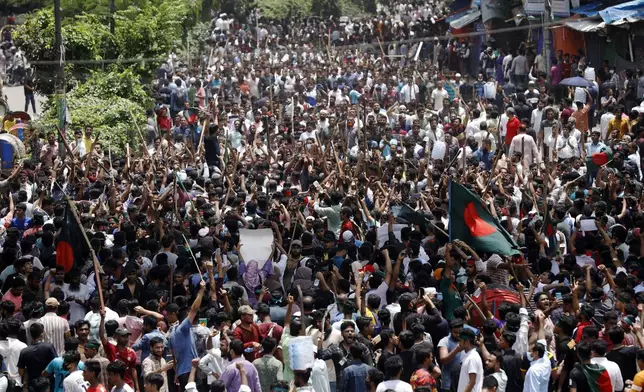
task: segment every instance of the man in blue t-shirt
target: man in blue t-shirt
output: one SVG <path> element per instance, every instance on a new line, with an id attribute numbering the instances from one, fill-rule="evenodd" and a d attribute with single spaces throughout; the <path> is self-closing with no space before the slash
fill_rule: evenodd
<path id="1" fill-rule="evenodd" d="M 14 227 L 18 229 L 21 238 L 24 231 L 28 229 L 31 224 L 31 219 L 26 217 L 26 211 L 27 207 L 26 204 L 21 202 L 16 205 L 15 210 L 15 217 L 11 221 L 11 226 L 9 227 Z"/>
<path id="2" fill-rule="evenodd" d="M 61 355 L 60 357 L 54 358 L 47 366 L 42 375 L 47 378 L 53 374 L 55 380 L 54 385 L 53 392 L 64 392 L 63 381 L 69 374 L 69 372 L 63 368 L 64 359 Z M 64 347 L 65 352 L 71 351 L 76 352 L 78 348 L 78 340 L 75 338 L 69 338 L 65 340 Z M 77 370 L 84 370 L 84 364 L 81 360 L 78 364 Z"/>
<path id="3" fill-rule="evenodd" d="M 191 363 L 193 359 L 198 358 L 197 352 L 193 336 L 191 332 L 191 328 L 201 304 L 206 285 L 202 279 L 197 296 L 193 303 L 187 316 L 181 320 L 179 325 L 173 329 L 168 341 L 168 346 L 172 351 L 176 365 L 176 372 L 180 385 L 180 390 L 184 390 L 187 383 L 191 368 Z M 170 320 L 175 317 L 168 315 L 168 321 L 172 323 L 176 320 Z M 180 319 L 183 312 L 180 310 L 178 313 Z"/>

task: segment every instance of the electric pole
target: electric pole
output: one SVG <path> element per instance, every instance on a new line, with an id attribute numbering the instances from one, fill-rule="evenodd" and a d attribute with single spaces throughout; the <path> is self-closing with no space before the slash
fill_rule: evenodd
<path id="1" fill-rule="evenodd" d="M 544 22 L 542 26 L 543 34 L 543 47 L 542 54 L 545 60 L 547 74 L 550 75 L 550 70 L 552 65 L 551 50 L 551 33 L 550 29 L 551 15 L 551 7 L 550 0 L 546 0 L 544 3 L 545 8 L 544 17 Z"/>
<path id="2" fill-rule="evenodd" d="M 113 36 L 115 32 L 115 22 L 114 15 L 116 11 L 115 2 L 115 0 L 110 0 L 110 32 Z"/>
<path id="3" fill-rule="evenodd" d="M 65 98 L 65 92 L 64 57 L 64 50 L 62 32 L 62 20 L 60 0 L 54 0 L 55 33 L 55 46 L 56 64 L 55 87 L 55 91 L 57 104 L 58 126 L 64 138 L 66 133 L 65 125 L 66 109 Z M 64 148 L 59 150 L 62 159 L 65 159 L 66 152 Z"/>

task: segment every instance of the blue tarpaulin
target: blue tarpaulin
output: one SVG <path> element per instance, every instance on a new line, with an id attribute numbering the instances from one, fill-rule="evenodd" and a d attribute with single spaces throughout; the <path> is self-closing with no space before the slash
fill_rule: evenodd
<path id="1" fill-rule="evenodd" d="M 612 24 L 618 24 L 626 22 L 635 22 L 644 19 L 644 0 L 636 0 L 624 3 L 615 6 L 609 7 L 599 12 L 599 14 L 603 20 L 607 25 Z"/>
<path id="2" fill-rule="evenodd" d="M 581 6 L 577 8 L 572 9 L 570 13 L 576 14 L 580 14 L 589 17 L 597 16 L 599 14 L 599 10 L 605 6 L 601 1 L 596 1 Z"/>

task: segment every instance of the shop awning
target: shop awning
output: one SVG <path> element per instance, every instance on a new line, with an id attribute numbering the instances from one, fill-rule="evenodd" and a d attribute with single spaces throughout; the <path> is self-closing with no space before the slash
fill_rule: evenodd
<path id="1" fill-rule="evenodd" d="M 581 6 L 573 9 L 571 11 L 572 14 L 578 14 L 583 15 L 589 17 L 593 17 L 599 15 L 599 10 L 603 8 L 604 6 L 603 2 L 599 1 L 595 1 Z"/>
<path id="2" fill-rule="evenodd" d="M 451 28 L 456 29 L 460 29 L 480 19 L 481 17 L 481 10 L 472 10 L 459 18 L 449 22 Z"/>
<path id="3" fill-rule="evenodd" d="M 461 18 L 463 17 L 472 11 L 471 9 L 469 9 L 462 11 L 453 13 L 444 18 L 444 21 L 447 23 L 451 23 L 451 22 Z"/>
<path id="4" fill-rule="evenodd" d="M 565 26 L 577 31 L 584 32 L 594 32 L 602 29 L 605 27 L 605 23 L 600 19 L 594 20 L 576 20 L 565 22 Z"/>
<path id="5" fill-rule="evenodd" d="M 603 20 L 607 25 L 616 25 L 636 22 L 644 19 L 644 0 L 635 0 L 629 2 L 623 3 L 615 6 L 609 7 L 603 10 L 599 11 L 599 14 Z"/>

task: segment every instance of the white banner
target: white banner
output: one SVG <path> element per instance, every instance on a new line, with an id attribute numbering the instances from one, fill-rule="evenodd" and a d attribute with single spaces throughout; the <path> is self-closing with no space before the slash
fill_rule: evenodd
<path id="1" fill-rule="evenodd" d="M 378 239 L 378 243 L 379 247 L 384 246 L 385 242 L 388 241 L 388 224 L 384 224 L 383 226 L 379 227 L 377 231 Z M 402 228 L 409 226 L 405 224 L 393 224 L 393 230 L 394 236 L 401 242 L 401 232 Z"/>
<path id="2" fill-rule="evenodd" d="M 240 229 L 240 242 L 242 246 L 240 251 L 245 262 L 247 263 L 252 260 L 257 261 L 260 270 L 271 255 L 271 251 L 274 238 L 272 229 L 260 229 L 256 230 L 244 229 Z"/>
<path id="3" fill-rule="evenodd" d="M 306 370 L 313 367 L 313 364 L 315 360 L 315 354 L 316 348 L 313 344 L 310 336 L 301 336 L 297 337 L 291 337 L 289 341 L 289 345 L 290 365 L 293 370 Z"/>
<path id="4" fill-rule="evenodd" d="M 552 12 L 553 16 L 558 17 L 566 17 L 564 18 L 570 17 L 570 0 L 552 0 L 551 4 Z"/>

